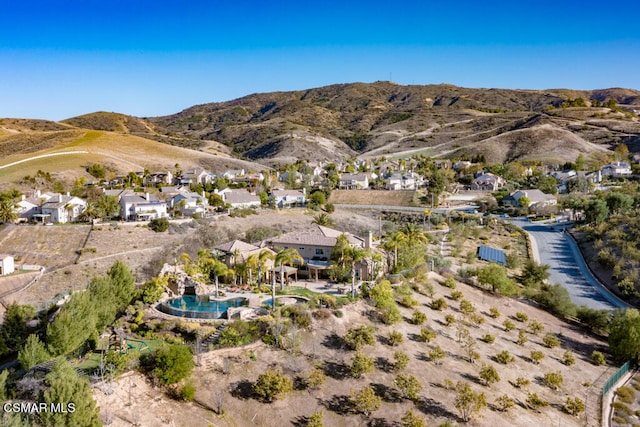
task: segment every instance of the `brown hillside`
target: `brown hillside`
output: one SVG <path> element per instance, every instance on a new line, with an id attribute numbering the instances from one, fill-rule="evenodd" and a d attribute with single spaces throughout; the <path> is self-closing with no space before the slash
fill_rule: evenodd
<path id="1" fill-rule="evenodd" d="M 215 140 L 232 147 L 236 153 L 269 164 L 299 159 L 314 160 L 333 160 L 335 156 L 392 154 L 426 149 L 430 155 L 450 156 L 460 154 L 464 148 L 475 143 L 474 150 L 489 155 L 490 147 L 481 143 L 503 134 L 548 124 L 560 131 L 552 138 L 559 146 L 568 145 L 569 149 L 557 151 L 562 160 L 573 160 L 570 156 L 595 149 L 592 143 L 609 146 L 632 140 L 640 135 L 638 120 L 606 108 L 561 108 L 564 102 L 579 98 L 602 101 L 614 98 L 619 105 L 630 106 L 636 102 L 640 92 L 628 89 L 610 89 L 587 91 L 560 89 L 543 90 L 471 89 L 449 85 L 403 86 L 388 82 L 377 82 L 371 84 L 359 83 L 334 85 L 306 90 L 249 95 L 232 101 L 194 106 L 175 115 L 148 119 L 164 134 L 179 135 L 189 140 L 204 139 Z M 544 152 L 535 152 L 536 147 L 545 147 L 545 140 L 525 148 L 508 149 L 519 157 L 540 158 Z M 616 126 L 608 126 L 604 139 L 598 126 L 584 123 L 595 118 L 616 122 Z M 339 151 L 327 152 L 318 142 L 314 148 L 308 143 L 311 135 L 323 141 L 329 140 Z M 535 136 L 541 132 L 535 131 L 505 139 L 530 143 L 526 135 Z M 292 138 L 293 133 L 305 138 Z M 575 145 L 580 140 L 588 144 Z"/>

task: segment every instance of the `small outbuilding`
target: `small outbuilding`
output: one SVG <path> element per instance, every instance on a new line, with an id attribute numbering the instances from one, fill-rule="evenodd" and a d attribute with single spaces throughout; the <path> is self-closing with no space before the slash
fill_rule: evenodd
<path id="1" fill-rule="evenodd" d="M 12 256 L 5 254 L 0 254 L 0 275 L 7 275 L 13 273 L 15 270 L 14 259 Z"/>

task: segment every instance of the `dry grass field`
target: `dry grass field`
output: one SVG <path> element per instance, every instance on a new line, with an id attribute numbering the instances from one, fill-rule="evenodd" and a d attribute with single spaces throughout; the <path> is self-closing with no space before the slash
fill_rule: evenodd
<path id="1" fill-rule="evenodd" d="M 413 206 L 414 191 L 395 191 L 373 190 L 333 190 L 328 202 L 335 204 L 377 205 L 394 206 Z"/>

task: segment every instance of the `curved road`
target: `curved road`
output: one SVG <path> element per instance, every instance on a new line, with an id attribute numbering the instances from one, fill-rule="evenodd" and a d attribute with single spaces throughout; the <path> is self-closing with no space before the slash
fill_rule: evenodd
<path id="1" fill-rule="evenodd" d="M 539 264 L 549 264 L 549 282 L 553 284 L 559 283 L 568 290 L 571 300 L 579 306 L 584 305 L 590 308 L 599 309 L 608 309 L 625 308 L 629 306 L 610 292 L 592 276 L 574 240 L 560 230 L 554 230 L 553 224 L 531 223 L 523 219 L 512 219 L 513 223 L 528 232 L 531 238 L 534 258 Z"/>

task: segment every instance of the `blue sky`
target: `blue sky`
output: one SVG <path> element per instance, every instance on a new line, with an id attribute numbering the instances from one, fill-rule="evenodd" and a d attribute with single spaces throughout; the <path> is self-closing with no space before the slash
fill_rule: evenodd
<path id="1" fill-rule="evenodd" d="M 26 117 L 58 120 L 95 111 L 112 111 L 144 117 L 171 114 L 195 104 L 228 100 L 257 92 L 302 89 L 337 83 L 389 80 L 402 84 L 448 83 L 468 87 L 539 89 L 562 87 L 580 89 L 619 87 L 640 89 L 640 32 L 635 24 L 640 11 L 640 2 L 622 0 L 614 3 L 583 1 L 411 1 L 396 2 L 328 0 L 311 5 L 289 1 L 203 1 L 181 2 L 134 0 L 123 1 L 65 0 L 29 1 L 0 0 L 3 17 L 0 27 L 0 117 Z"/>

